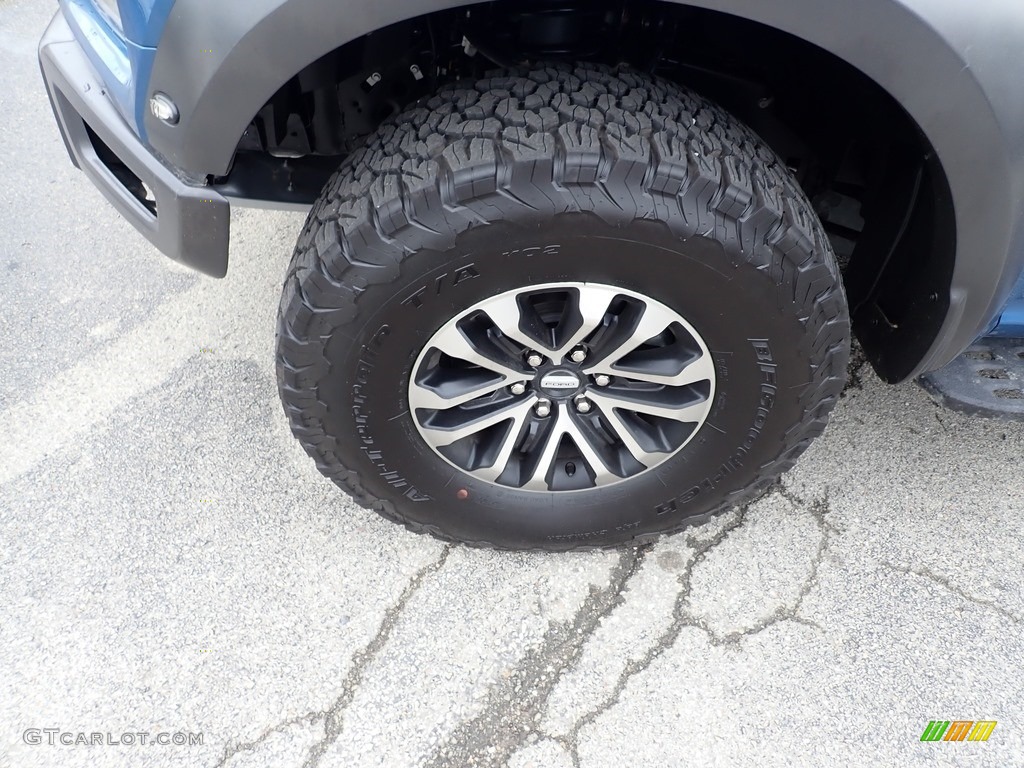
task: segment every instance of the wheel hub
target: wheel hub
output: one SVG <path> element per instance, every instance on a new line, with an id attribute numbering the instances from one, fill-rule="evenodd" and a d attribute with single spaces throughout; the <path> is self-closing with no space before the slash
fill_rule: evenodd
<path id="1" fill-rule="evenodd" d="M 536 379 L 535 388 L 540 396 L 545 396 L 555 399 L 568 399 L 586 387 L 585 379 L 578 369 L 574 370 L 570 368 L 554 368 L 541 375 Z"/>
<path id="2" fill-rule="evenodd" d="M 646 472 L 676 454 L 703 427 L 715 395 L 715 372 L 709 349 L 694 328 L 677 312 L 649 297 L 624 289 L 592 283 L 566 282 L 515 289 L 482 301 L 450 320 L 432 336 L 418 356 L 409 385 L 409 408 L 421 438 L 445 461 L 479 479 L 509 487 L 533 491 L 573 491 L 610 485 Z"/>

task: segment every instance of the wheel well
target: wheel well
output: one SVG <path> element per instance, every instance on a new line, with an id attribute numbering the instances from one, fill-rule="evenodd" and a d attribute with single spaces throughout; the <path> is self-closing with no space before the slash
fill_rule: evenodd
<path id="1" fill-rule="evenodd" d="M 487 70 L 531 61 L 564 60 L 627 64 L 678 82 L 720 103 L 761 135 L 786 162 L 812 200 L 839 257 L 856 332 L 877 372 L 888 381 L 903 380 L 927 351 L 947 313 L 956 244 L 952 199 L 940 161 L 911 117 L 876 83 L 831 53 L 777 29 L 727 14 L 654 0 L 501 0 L 427 14 L 375 31 L 334 50 L 290 78 L 254 117 L 239 142 L 232 171 L 216 185 L 234 197 L 310 203 L 334 169 L 382 120 L 450 80 L 475 77 Z"/>

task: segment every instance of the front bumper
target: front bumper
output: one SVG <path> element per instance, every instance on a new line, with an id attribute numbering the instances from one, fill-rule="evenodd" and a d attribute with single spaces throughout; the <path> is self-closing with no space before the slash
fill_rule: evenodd
<path id="1" fill-rule="evenodd" d="M 215 277 L 226 275 L 230 227 L 230 208 L 226 199 L 207 187 L 189 183 L 163 162 L 146 146 L 126 123 L 107 96 L 105 87 L 71 30 L 62 13 L 58 12 L 44 34 L 39 49 L 40 64 L 56 119 L 73 163 L 84 172 L 121 214 L 162 252 L 174 260 Z"/>

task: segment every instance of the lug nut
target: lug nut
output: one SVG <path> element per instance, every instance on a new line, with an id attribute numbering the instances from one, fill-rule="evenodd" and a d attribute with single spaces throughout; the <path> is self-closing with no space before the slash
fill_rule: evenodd
<path id="1" fill-rule="evenodd" d="M 610 383 L 610 377 L 604 374 L 600 374 L 595 377 L 594 381 L 597 386 L 602 387 L 608 386 Z"/>
<path id="2" fill-rule="evenodd" d="M 592 408 L 591 402 L 581 395 L 575 398 L 574 402 L 576 409 L 579 413 L 589 413 Z"/>
<path id="3" fill-rule="evenodd" d="M 530 352 L 527 357 L 527 362 L 530 366 L 535 368 L 540 366 L 543 362 L 543 357 L 539 354 L 535 352 Z"/>
<path id="4" fill-rule="evenodd" d="M 510 390 L 513 395 L 522 395 L 526 391 L 526 387 L 525 383 L 521 382 L 517 382 L 510 386 Z"/>
<path id="5" fill-rule="evenodd" d="M 541 399 L 535 404 L 534 411 L 536 416 L 543 418 L 549 416 L 551 412 L 551 402 L 546 399 Z"/>
<path id="6" fill-rule="evenodd" d="M 569 357 L 572 362 L 579 363 L 583 362 L 587 356 L 587 351 L 583 348 L 577 348 L 571 352 Z"/>

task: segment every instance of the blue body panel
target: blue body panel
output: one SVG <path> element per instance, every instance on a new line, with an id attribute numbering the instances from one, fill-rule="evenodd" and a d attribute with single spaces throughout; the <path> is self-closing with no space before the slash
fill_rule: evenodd
<path id="1" fill-rule="evenodd" d="M 175 0 L 119 0 L 124 31 L 118 30 L 90 0 L 60 0 L 65 15 L 92 64 L 101 75 L 114 104 L 129 125 L 145 140 L 144 116 L 147 105 L 147 90 L 160 35 Z"/>
<path id="2" fill-rule="evenodd" d="M 988 335 L 1007 338 L 1024 338 L 1024 274 L 1014 288 L 1010 299 L 998 318 L 995 327 Z"/>
<path id="3" fill-rule="evenodd" d="M 136 44 L 143 47 L 156 48 L 170 12 L 175 0 L 119 0 L 125 36 Z"/>

